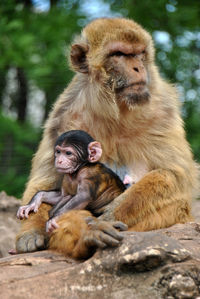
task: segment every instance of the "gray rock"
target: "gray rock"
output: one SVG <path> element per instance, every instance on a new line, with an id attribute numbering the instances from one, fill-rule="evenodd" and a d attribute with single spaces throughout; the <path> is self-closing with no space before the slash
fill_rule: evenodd
<path id="1" fill-rule="evenodd" d="M 108 248 L 104 250 L 98 250 L 93 257 L 85 261 L 75 261 L 57 253 L 49 251 L 40 251 L 33 253 L 22 254 L 6 257 L 0 259 L 0 296 L 4 299 L 18 298 L 22 299 L 47 297 L 49 299 L 63 298 L 82 299 L 97 298 L 114 299 L 149 299 L 182 299 L 187 298 L 196 299 L 200 299 L 200 223 L 194 222 L 185 224 L 178 224 L 166 229 L 148 232 L 124 232 L 124 238 L 120 245 L 116 248 Z M 19 223 L 16 219 L 16 211 L 20 202 L 0 192 L 0 245 L 1 255 L 8 255 L 7 251 L 14 246 L 15 236 L 19 228 Z M 195 201 L 195 210 L 199 212 L 200 201 Z"/>
<path id="2" fill-rule="evenodd" d="M 0 281 L 1 297 L 5 299 L 10 298 L 39 298 L 43 297 L 50 298 L 96 298 L 109 298 L 113 299 L 118 298 L 154 299 L 189 298 L 198 298 L 200 295 L 200 256 L 199 245 L 195 240 L 200 237 L 200 233 L 197 228 L 198 223 L 179 224 L 167 229 L 142 233 L 132 232 L 124 232 L 124 239 L 119 247 L 102 250 L 98 250 L 93 257 L 86 261 L 82 262 L 75 261 L 53 252 L 49 251 L 42 251 L 34 253 L 22 254 L 10 257 L 0 259 Z M 185 230 L 186 239 L 182 240 L 182 235 Z M 192 247 L 190 243 L 192 240 Z"/>

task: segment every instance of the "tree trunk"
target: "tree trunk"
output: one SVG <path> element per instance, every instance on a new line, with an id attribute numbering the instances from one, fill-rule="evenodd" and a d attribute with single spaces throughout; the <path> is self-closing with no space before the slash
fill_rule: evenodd
<path id="1" fill-rule="evenodd" d="M 19 88 L 18 93 L 18 97 L 16 103 L 18 104 L 16 104 L 18 119 L 19 121 L 24 122 L 26 118 L 26 114 L 28 98 L 28 86 L 26 77 L 22 68 L 18 67 L 17 68 L 17 77 Z"/>
<path id="2" fill-rule="evenodd" d="M 2 107 L 3 99 L 3 95 L 6 85 L 6 78 L 7 70 L 0 70 L 0 110 Z"/>

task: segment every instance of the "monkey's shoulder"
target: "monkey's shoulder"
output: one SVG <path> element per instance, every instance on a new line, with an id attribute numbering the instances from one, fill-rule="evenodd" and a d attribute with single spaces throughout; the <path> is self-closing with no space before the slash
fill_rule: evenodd
<path id="1" fill-rule="evenodd" d="M 117 186 L 120 190 L 124 191 L 126 187 L 125 186 L 117 174 L 115 173 L 109 168 L 102 163 L 98 162 L 96 163 L 90 163 L 86 166 L 81 169 L 81 173 L 79 175 L 83 178 L 88 180 L 95 184 L 97 186 L 98 184 L 98 186 L 103 184 L 109 186 Z"/>
<path id="2" fill-rule="evenodd" d="M 89 186 L 91 198 L 92 199 L 89 203 L 87 207 L 93 214 L 93 215 L 97 216 L 101 215 L 104 211 L 106 205 L 108 204 L 123 192 L 126 188 L 125 186 L 119 177 L 110 169 L 103 164 L 99 162 L 98 162 L 94 164 L 92 162 L 88 168 L 88 176 Z"/>

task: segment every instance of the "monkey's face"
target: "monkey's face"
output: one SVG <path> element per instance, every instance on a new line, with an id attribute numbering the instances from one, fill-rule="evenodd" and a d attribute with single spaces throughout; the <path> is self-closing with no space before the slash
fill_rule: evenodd
<path id="1" fill-rule="evenodd" d="M 106 88 L 113 93 L 118 103 L 126 103 L 128 106 L 146 104 L 150 98 L 150 86 L 152 87 L 153 78 L 152 73 L 152 66 L 154 59 L 154 49 L 151 37 L 142 27 L 133 21 L 120 18 L 96 19 L 86 26 L 79 42 L 72 45 L 71 54 L 71 64 L 74 70 L 88 75 L 92 77 L 92 82 L 96 82 Z"/>
<path id="2" fill-rule="evenodd" d="M 120 102 L 124 102 L 130 105 L 138 104 L 142 104 L 148 102 L 150 95 L 148 86 L 149 80 L 148 73 L 146 65 L 146 52 L 144 44 L 133 44 L 122 42 L 116 42 L 108 44 L 108 55 L 105 68 L 107 73 L 109 77 L 109 83 L 111 88 L 114 92 L 119 103 Z"/>
<path id="3" fill-rule="evenodd" d="M 73 147 L 69 146 L 63 146 L 57 145 L 55 148 L 55 166 L 58 172 L 62 173 L 71 174 L 75 172 L 78 169 L 79 165 L 79 161 L 78 156 L 76 151 Z"/>

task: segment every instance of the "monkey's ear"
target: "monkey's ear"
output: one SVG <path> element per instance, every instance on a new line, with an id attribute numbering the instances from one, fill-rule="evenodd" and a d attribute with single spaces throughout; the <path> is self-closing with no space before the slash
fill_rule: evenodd
<path id="1" fill-rule="evenodd" d="M 88 151 L 89 155 L 88 158 L 89 162 L 93 163 L 97 162 L 101 158 L 102 152 L 101 144 L 99 142 L 95 141 L 90 143 L 89 143 L 88 147 Z"/>
<path id="2" fill-rule="evenodd" d="M 70 55 L 72 67 L 75 69 L 73 70 L 83 73 L 88 73 L 88 66 L 86 54 L 87 54 L 89 48 L 87 45 L 83 44 L 74 44 L 71 46 L 71 50 Z"/>

